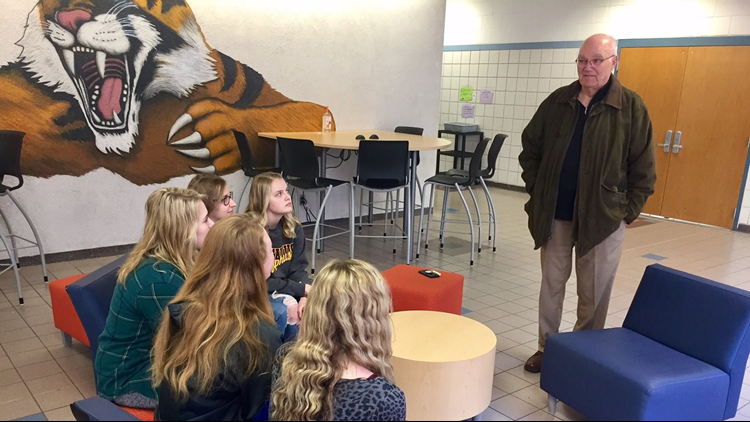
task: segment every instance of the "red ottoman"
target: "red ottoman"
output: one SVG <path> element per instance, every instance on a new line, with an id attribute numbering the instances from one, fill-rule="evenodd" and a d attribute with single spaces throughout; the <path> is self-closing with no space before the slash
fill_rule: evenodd
<path id="1" fill-rule="evenodd" d="M 55 327 L 61 330 L 63 334 L 64 344 L 70 347 L 70 337 L 74 338 L 85 345 L 90 347 L 90 343 L 83 327 L 67 292 L 65 288 L 86 275 L 82 274 L 54 281 L 49 283 L 49 287 L 52 307 L 53 317 Z"/>
<path id="2" fill-rule="evenodd" d="M 418 271 L 428 269 L 409 265 L 399 265 L 385 271 L 383 275 L 390 287 L 392 297 L 394 312 L 416 310 L 437 311 L 461 315 L 462 305 L 464 275 L 437 270 L 442 275 L 437 278 L 430 278 L 418 273 Z"/>

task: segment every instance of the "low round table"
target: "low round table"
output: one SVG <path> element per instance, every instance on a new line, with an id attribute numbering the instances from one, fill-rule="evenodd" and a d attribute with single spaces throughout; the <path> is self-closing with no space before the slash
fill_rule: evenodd
<path id="1" fill-rule="evenodd" d="M 467 420 L 480 414 L 490 405 L 494 372 L 496 336 L 489 328 L 474 320 L 453 314 L 430 311 L 404 311 L 392 313 L 391 317 L 394 325 L 392 366 L 394 370 L 396 385 L 404 391 L 406 398 L 407 420 Z"/>

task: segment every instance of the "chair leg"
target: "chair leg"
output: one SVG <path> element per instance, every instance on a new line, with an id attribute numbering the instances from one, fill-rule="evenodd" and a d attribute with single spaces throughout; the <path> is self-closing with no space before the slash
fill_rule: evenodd
<path id="1" fill-rule="evenodd" d="M 423 196 L 423 188 L 418 176 L 415 179 L 418 192 L 420 200 L 420 208 L 424 207 Z M 421 228 L 420 233 L 423 232 L 423 228 L 422 230 Z"/>
<path id="2" fill-rule="evenodd" d="M 19 304 L 23 305 L 24 303 L 22 288 L 21 283 L 21 277 L 18 269 L 17 262 L 13 253 L 10 249 L 6 241 L 5 236 L 0 235 L 0 240 L 5 248 L 9 255 L 10 264 L 13 268 L 17 284 L 18 294 L 19 300 Z"/>
<path id="3" fill-rule="evenodd" d="M 359 226 L 358 228 L 361 232 L 362 227 L 362 223 L 363 215 L 362 210 L 364 202 L 364 191 L 360 189 L 360 200 L 359 213 L 358 211 L 359 217 Z"/>
<path id="4" fill-rule="evenodd" d="M 496 252 L 497 227 L 496 212 L 494 206 L 494 201 L 492 200 L 491 195 L 483 178 L 481 176 L 479 179 L 482 185 L 488 202 L 490 217 L 491 226 L 490 231 L 490 235 L 489 240 L 493 240 L 493 252 Z"/>
<path id="5" fill-rule="evenodd" d="M 350 182 L 350 194 L 349 198 L 350 212 L 349 221 L 350 237 L 350 259 L 354 259 L 355 232 L 355 216 L 354 212 L 355 192 L 355 187 L 354 183 Z M 360 209 L 361 212 L 361 206 Z"/>
<path id="6" fill-rule="evenodd" d="M 385 205 L 384 226 L 384 230 L 383 228 L 384 233 L 383 236 L 386 237 L 387 235 L 387 227 L 389 219 L 393 224 L 392 213 L 390 208 L 391 204 L 391 192 L 386 192 Z"/>
<path id="7" fill-rule="evenodd" d="M 3 221 L 5 225 L 8 229 L 9 236 L 11 243 L 11 250 L 8 252 L 14 254 L 16 263 L 16 266 L 20 268 L 19 256 L 18 255 L 18 250 L 14 233 L 13 234 L 12 228 L 7 219 L 1 208 L 0 209 L 0 217 Z"/>
<path id="8" fill-rule="evenodd" d="M 439 238 L 440 240 L 440 248 L 442 249 L 444 245 L 444 233 L 446 222 L 447 209 L 449 193 L 450 192 L 450 188 L 446 186 L 444 189 L 444 197 L 442 214 L 441 219 L 441 225 Z"/>
<path id="9" fill-rule="evenodd" d="M 44 282 L 47 283 L 48 281 L 48 276 L 46 266 L 45 256 L 43 246 L 40 238 L 36 229 L 28 215 L 20 204 L 18 203 L 10 192 L 7 192 L 8 197 L 12 200 L 24 217 L 29 225 L 35 238 L 36 244 L 38 248 L 40 255 L 43 270 Z"/>
<path id="10" fill-rule="evenodd" d="M 242 190 L 239 199 L 238 197 L 237 205 L 240 210 L 244 212 L 241 206 L 243 199 L 244 199 L 246 190 L 250 187 L 252 181 L 252 177 L 248 177 L 248 179 Z M 249 204 L 249 199 L 248 202 Z"/>
<path id="11" fill-rule="evenodd" d="M 482 225 L 481 216 L 477 200 L 470 185 L 467 189 L 471 196 L 476 210 L 478 226 L 479 230 L 478 235 L 478 253 L 481 254 L 482 246 Z M 473 249 L 473 244 L 472 247 Z"/>
<path id="12" fill-rule="evenodd" d="M 556 412 L 557 406 L 557 399 L 551 395 L 548 395 L 548 412 L 554 416 Z"/>
<path id="13" fill-rule="evenodd" d="M 393 244 L 393 254 L 396 255 L 396 244 L 397 224 L 394 222 L 392 222 Z M 399 208 L 398 205 L 399 191 L 395 192 L 396 199 L 395 206 L 394 210 L 396 215 L 396 222 L 398 219 L 398 212 Z M 408 185 L 404 189 L 405 195 L 409 195 L 409 190 Z M 404 209 L 405 213 L 406 211 L 405 207 Z"/>
<path id="14" fill-rule="evenodd" d="M 61 330 L 62 339 L 64 347 L 71 347 L 72 345 L 72 337 L 68 334 L 62 331 Z"/>
<path id="15" fill-rule="evenodd" d="M 425 250 L 429 249 L 428 248 L 429 235 L 432 217 L 433 213 L 431 211 L 429 215 L 428 214 L 427 228 L 425 232 Z M 430 184 L 431 189 L 430 194 L 431 201 L 434 198 L 435 186 L 434 184 Z M 427 189 L 427 185 L 425 185 L 425 194 Z M 423 215 L 423 210 L 422 213 Z"/>
<path id="16" fill-rule="evenodd" d="M 315 261 L 318 250 L 314 248 L 316 248 L 319 242 L 318 235 L 320 228 L 320 218 L 323 214 L 327 201 L 332 190 L 332 186 L 330 186 L 326 189 L 324 198 L 321 204 L 320 209 L 318 213 L 318 217 L 315 224 L 312 242 L 314 249 L 312 254 L 311 265 L 311 274 L 314 274 L 315 268 Z"/>
<path id="17" fill-rule="evenodd" d="M 419 259 L 419 255 L 421 244 L 422 237 L 421 233 L 423 225 L 424 215 L 424 206 L 420 210 L 420 217 L 419 222 L 420 232 L 418 235 L 418 241 L 416 251 L 416 259 Z M 428 217 L 428 222 L 425 240 L 425 249 L 427 249 L 428 238 L 429 232 L 429 225 L 431 214 Z M 430 185 L 432 186 L 431 195 L 431 199 L 434 192 L 434 185 Z M 421 201 L 424 201 L 424 191 L 421 198 Z M 426 192 L 427 187 L 425 187 Z"/>
<path id="18" fill-rule="evenodd" d="M 474 244 L 475 240 L 474 231 L 473 220 L 467 203 L 459 185 L 455 183 L 454 187 L 455 186 L 458 192 L 467 214 L 469 221 L 471 240 L 470 262 L 470 266 L 473 266 L 474 262 Z"/>

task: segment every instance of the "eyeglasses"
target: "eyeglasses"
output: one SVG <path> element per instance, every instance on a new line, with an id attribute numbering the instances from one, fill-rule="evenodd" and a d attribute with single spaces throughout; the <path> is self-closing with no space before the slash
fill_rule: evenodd
<path id="1" fill-rule="evenodd" d="M 233 198 L 233 192 L 230 191 L 229 194 L 221 198 L 221 202 L 226 206 L 229 206 L 231 201 Z"/>
<path id="2" fill-rule="evenodd" d="M 609 59 L 616 56 L 612 55 L 606 58 L 597 58 L 589 60 L 579 58 L 575 60 L 578 66 L 584 68 L 589 63 L 593 64 L 592 65 L 592 66 L 597 67 L 601 65 L 604 61 Z"/>

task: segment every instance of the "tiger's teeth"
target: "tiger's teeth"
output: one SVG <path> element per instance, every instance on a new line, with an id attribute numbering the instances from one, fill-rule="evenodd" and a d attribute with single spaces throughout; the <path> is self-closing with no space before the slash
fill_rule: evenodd
<path id="1" fill-rule="evenodd" d="M 92 112 L 91 114 L 93 118 L 96 123 L 101 124 L 102 122 L 102 121 L 97 115 L 95 112 Z"/>
<path id="2" fill-rule="evenodd" d="M 103 79 L 105 76 L 105 71 L 107 54 L 106 53 L 101 51 L 97 51 L 96 54 L 95 61 L 96 59 L 96 65 L 101 78 Z"/>
<path id="3" fill-rule="evenodd" d="M 66 65 L 71 74 L 75 74 L 75 53 L 72 51 L 68 49 L 64 49 L 63 52 L 63 57 Z"/>
<path id="4" fill-rule="evenodd" d="M 121 125 L 122 123 L 122 122 L 118 116 L 117 113 L 113 113 L 113 118 L 114 120 L 117 125 Z"/>

